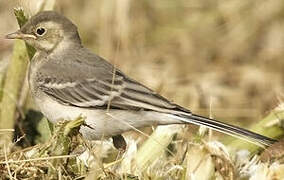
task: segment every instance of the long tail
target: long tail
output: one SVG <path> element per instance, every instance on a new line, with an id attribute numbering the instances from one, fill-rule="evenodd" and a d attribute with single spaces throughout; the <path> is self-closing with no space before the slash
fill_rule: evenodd
<path id="1" fill-rule="evenodd" d="M 276 142 L 278 141 L 268 137 L 258 134 L 248 130 L 231 125 L 212 119 L 197 115 L 193 114 L 187 114 L 189 115 L 183 114 L 179 114 L 175 116 L 179 117 L 181 121 L 198 125 L 202 125 L 220 132 L 243 139 L 250 142 L 258 145 L 262 145 L 269 146 Z"/>

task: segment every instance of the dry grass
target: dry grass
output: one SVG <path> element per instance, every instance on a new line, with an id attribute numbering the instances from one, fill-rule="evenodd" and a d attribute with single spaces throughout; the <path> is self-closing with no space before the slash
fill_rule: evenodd
<path id="1" fill-rule="evenodd" d="M 110 141 L 103 141 L 88 142 L 82 139 L 80 135 L 65 136 L 64 133 L 72 123 L 62 123 L 56 126 L 54 135 L 46 143 L 23 149 L 14 151 L 12 147 L 8 148 L 4 146 L 1 150 L 5 153 L 0 158 L 0 173 L 2 179 L 30 179 L 34 178 L 47 179 L 155 179 L 220 179 L 229 180 L 233 179 L 246 178 L 254 179 L 258 178 L 267 179 L 280 179 L 284 178 L 283 169 L 283 153 L 275 159 L 269 163 L 260 161 L 259 156 L 253 156 L 246 150 L 229 152 L 229 149 L 218 141 L 207 141 L 203 138 L 194 142 L 186 140 L 182 136 L 186 133 L 185 129 L 175 125 L 160 127 L 149 138 L 146 142 L 128 137 L 127 140 L 127 150 L 124 152 L 114 149 Z M 275 151 L 282 152 L 279 147 L 283 146 L 283 142 L 275 146 L 266 151 L 262 159 L 270 155 Z"/>
<path id="2" fill-rule="evenodd" d="M 284 37 L 283 33 L 284 21 L 284 4 L 281 0 L 267 1 L 250 0 L 244 1 L 223 0 L 210 2 L 203 0 L 175 0 L 138 1 L 122 0 L 75 1 L 61 0 L 56 3 L 56 9 L 72 19 L 74 23 L 78 25 L 80 33 L 86 46 L 115 64 L 130 76 L 140 81 L 167 97 L 197 113 L 208 115 L 210 106 L 210 115 L 215 118 L 244 126 L 251 125 L 263 117 L 282 101 L 283 83 L 283 53 Z M 97 142 L 86 142 L 78 136 L 71 138 L 66 148 L 74 153 L 68 158 L 64 155 L 52 155 L 49 148 L 43 150 L 49 143 L 62 144 L 62 139 L 56 134 L 47 141 L 38 134 L 33 134 L 31 138 L 28 133 L 19 140 L 23 145 L 42 143 L 27 149 L 23 149 L 14 143 L 10 144 L 0 143 L 0 174 L 3 179 L 18 179 L 39 177 L 45 179 L 68 179 L 81 178 L 92 179 L 92 177 L 106 179 L 186 179 L 203 176 L 224 179 L 231 177 L 244 177 L 254 179 L 283 177 L 283 165 L 278 162 L 281 157 L 276 158 L 277 163 L 260 163 L 257 157 L 251 158 L 249 153 L 232 151 L 218 142 L 207 141 L 206 137 L 192 144 L 192 128 L 180 126 L 173 131 L 168 127 L 170 137 L 154 136 L 154 141 L 139 133 L 135 135 L 130 133 L 126 134 L 128 143 L 127 151 L 123 153 L 114 149 L 109 141 Z M 20 3 L 28 6 L 27 11 L 32 14 L 36 6 L 35 1 L 0 1 L 0 59 L 1 63 L 0 72 L 0 85 L 11 53 L 12 42 L 1 38 L 3 35 L 18 29 L 11 9 Z M 28 118 L 30 110 L 36 108 L 28 97 L 25 102 L 21 102 L 21 109 Z M 21 116 L 17 116 L 17 123 L 16 128 L 22 129 L 22 125 L 27 123 Z M 144 149 L 157 149 L 157 154 L 152 157 Z M 44 129 L 40 122 L 36 129 Z M 0 140 L 4 138 L 1 129 Z M 19 102 L 27 98 L 20 97 Z M 211 139 L 216 139 L 216 132 Z M 85 149 L 89 150 L 79 156 Z M 79 143 L 84 144 L 77 148 Z"/>

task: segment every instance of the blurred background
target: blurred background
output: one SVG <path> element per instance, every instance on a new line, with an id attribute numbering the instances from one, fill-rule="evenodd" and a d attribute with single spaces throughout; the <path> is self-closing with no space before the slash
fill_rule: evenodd
<path id="1" fill-rule="evenodd" d="M 83 0 L 79 1 L 61 0 L 56 2 L 55 9 L 69 18 L 77 25 L 84 45 L 90 49 L 111 62 L 127 74 L 168 98 L 183 106 L 187 107 L 196 113 L 213 117 L 220 120 L 243 126 L 256 122 L 281 102 L 283 89 L 284 63 L 283 59 L 284 55 L 284 2 L 280 0 L 269 1 L 247 0 L 238 1 L 230 0 L 209 1 L 205 0 L 157 0 L 153 1 L 109 0 Z M 23 6 L 26 12 L 31 16 L 37 6 L 37 1 L 28 0 L 8 1 L 0 0 L 0 77 L 3 77 L 11 59 L 13 41 L 4 39 L 3 36 L 18 29 L 17 22 L 13 14 L 13 8 Z"/>

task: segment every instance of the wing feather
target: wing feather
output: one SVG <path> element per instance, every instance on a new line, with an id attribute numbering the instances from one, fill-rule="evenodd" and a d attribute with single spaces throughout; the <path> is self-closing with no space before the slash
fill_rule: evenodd
<path id="1" fill-rule="evenodd" d="M 106 108 L 110 102 L 110 108 L 130 109 L 140 110 L 138 109 L 150 110 L 154 110 L 164 112 L 177 109 L 178 107 L 177 105 L 170 102 L 150 89 L 141 84 L 136 81 L 130 79 L 123 75 L 120 73 L 114 77 L 116 79 L 112 79 L 112 75 L 108 76 L 103 79 L 86 79 L 78 81 L 72 82 L 66 82 L 62 85 L 60 81 L 46 84 L 40 83 L 41 90 L 61 103 L 76 106 L 88 108 Z"/>

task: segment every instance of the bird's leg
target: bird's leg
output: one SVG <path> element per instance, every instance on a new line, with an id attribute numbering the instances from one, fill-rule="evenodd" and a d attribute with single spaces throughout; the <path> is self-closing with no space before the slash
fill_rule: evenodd
<path id="1" fill-rule="evenodd" d="M 126 149 L 127 144 L 123 136 L 121 135 L 117 135 L 112 137 L 113 141 L 113 144 L 116 149 L 125 151 Z"/>

